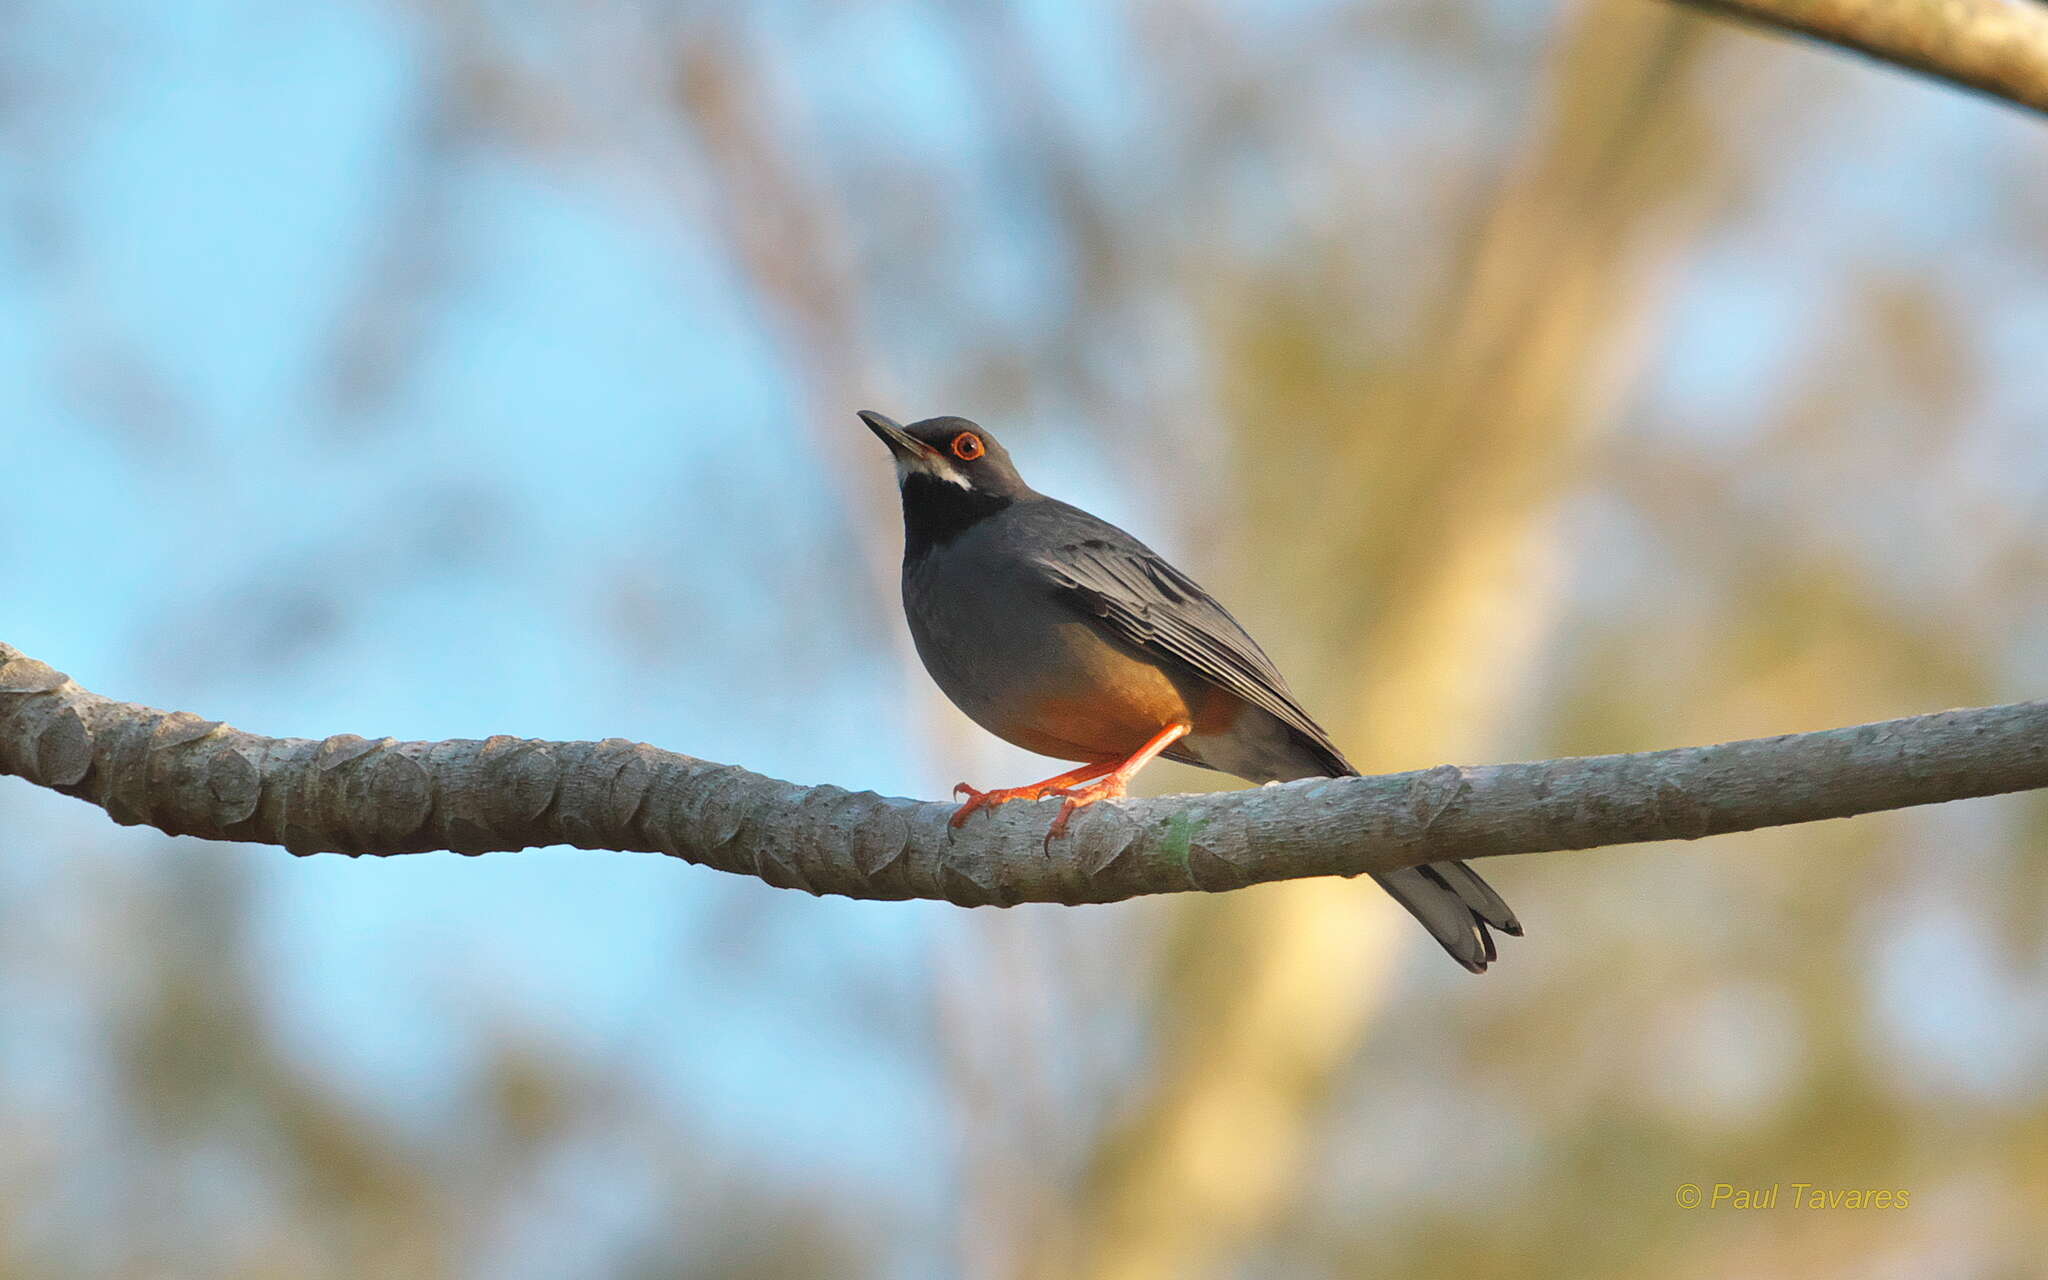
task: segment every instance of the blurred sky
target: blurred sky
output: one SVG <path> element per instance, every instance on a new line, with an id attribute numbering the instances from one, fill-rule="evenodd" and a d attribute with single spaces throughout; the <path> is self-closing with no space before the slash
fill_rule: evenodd
<path id="1" fill-rule="evenodd" d="M 590 134 L 509 139 L 446 117 L 467 27 L 404 5 L 27 1 L 0 21 L 0 637 L 104 693 L 288 736 L 631 738 L 797 780 L 932 797 L 963 775 L 985 783 L 1037 775 L 1029 758 L 928 726 L 931 703 L 908 664 L 869 500 L 893 503 L 888 465 L 853 417 L 852 386 L 813 378 L 715 235 L 717 197 L 695 154 L 584 84 Z M 813 900 L 652 856 L 568 852 L 343 860 L 113 831 L 99 811 L 17 782 L 0 788 L 0 951 L 63 969 L 0 963 L 0 1081 L 90 1128 L 102 1100 L 74 1077 L 107 1029 L 73 994 L 128 986 L 119 941 L 81 927 L 82 903 L 121 903 L 179 859 L 206 859 L 246 882 L 265 1014 L 304 1065 L 397 1130 L 444 1126 L 478 1026 L 513 1026 L 574 1058 L 623 1064 L 718 1148 L 744 1148 L 795 1182 L 887 1187 L 905 1221 L 928 1221 L 958 1193 L 933 1155 L 954 1140 L 931 1062 L 902 1048 L 927 1030 L 953 908 Z M 1816 73 L 1859 94 L 1799 116 L 1772 173 L 1669 283 L 1668 323 L 1626 429 L 1735 446 L 1793 369 L 1826 359 L 1843 262 L 1876 254 L 1987 300 L 1967 358 L 1993 395 L 1976 440 L 1939 479 L 2028 508 L 2044 498 L 2048 266 L 1979 251 L 2015 204 L 2043 217 L 2041 192 L 1996 201 L 2028 170 L 2006 159 L 2038 125 L 1964 96 L 1815 56 Z M 761 6 L 740 25 L 791 54 L 763 93 L 798 83 L 818 139 L 885 139 L 945 183 L 866 182 L 850 218 L 877 238 L 920 235 L 920 208 L 940 202 L 978 234 L 930 249 L 944 303 L 921 302 L 915 279 L 870 299 L 862 390 L 899 418 L 987 410 L 944 398 L 966 383 L 972 332 L 1043 329 L 1072 303 L 1071 267 L 995 136 L 993 92 L 963 70 L 951 29 L 914 5 Z M 1978 941 L 1965 918 L 1921 918 L 1881 966 L 1894 1047 L 1964 1091 L 2032 1090 L 2048 1044 L 1989 968 L 1957 985 Z M 1186 398 L 1187 448 L 1130 471 L 1116 423 L 1046 387 L 1019 421 L 995 421 L 1040 486 L 1119 520 L 1168 551 L 1199 543 L 1164 504 L 1232 481 L 1214 472 L 1206 407 Z M 1088 5 L 1041 0 L 1017 10 L 1097 183 L 1144 182 L 1152 120 L 1128 80 L 1127 33 Z M 1428 57 L 1406 46 L 1330 97 L 1317 124 L 1386 151 L 1388 225 L 1428 235 L 1428 193 L 1404 185 L 1398 130 L 1371 136 L 1389 113 L 1439 110 L 1477 148 L 1510 117 L 1526 82 L 1433 101 Z M 1180 318 L 1131 315 L 1131 348 L 1094 357 L 1126 383 L 1185 387 L 1202 358 Z M 1901 590 L 1967 562 L 1971 529 L 1944 506 L 1898 555 Z M 1523 53 L 1533 79 L 1551 11 L 1502 1 L 1469 6 L 1488 46 Z M 1237 29 L 1284 45 L 1325 9 L 1305 0 L 1233 16 Z M 1730 1040 L 1770 1035 L 1771 1007 L 1731 998 L 1701 1013 Z M 546 25 L 507 21 L 492 55 L 556 61 Z M 2033 639 L 2005 655 L 2015 680 L 2048 672 L 2048 613 L 2034 612 Z M 633 48 L 632 9 L 592 6 L 593 48 Z M 1647 553 L 1617 544 L 1575 590 L 1597 599 Z M 1724 114 L 1731 149 L 1760 125 L 1734 92 Z M 1248 201 L 1242 234 L 1258 235 L 1260 175 L 1217 199 Z M 1620 528 L 1590 499 L 1573 526 L 1594 541 Z M 1887 114 L 1883 146 L 1855 145 L 1874 106 Z M 608 137 L 623 156 L 585 154 L 586 136 Z M 1739 1095 L 1747 1059 L 1719 1077 Z"/>
<path id="2" fill-rule="evenodd" d="M 0 241 L 0 388 L 11 473 L 0 562 L 9 639 L 96 688 L 285 735 L 323 736 L 343 725 L 400 737 L 633 737 L 794 779 L 912 791 L 898 665 L 825 609 L 806 616 L 818 670 L 799 676 L 749 661 L 752 635 L 782 619 L 778 560 L 854 576 L 864 563 L 818 515 L 837 501 L 781 361 L 717 263 L 653 236 L 627 203 L 551 180 L 510 156 L 473 155 L 449 183 L 448 256 L 404 384 L 371 414 L 344 415 L 323 402 L 334 329 L 378 244 L 424 102 L 417 25 L 392 9 L 213 4 L 34 7 L 6 40 L 14 74 L 63 130 L 16 125 L 0 166 L 11 221 Z M 864 1175 L 915 1186 L 918 1146 L 885 1139 L 932 1124 L 932 1090 L 894 1060 L 838 984 L 849 965 L 900 978 L 913 1023 L 933 906 L 802 901 L 650 857 L 554 852 L 484 859 L 293 860 L 255 849 L 224 854 L 255 879 L 271 1008 L 310 1064 L 374 1107 L 432 1113 L 466 1019 L 510 1018 L 599 1055 L 625 1044 L 651 1081 L 709 1106 L 705 1119 L 795 1170 L 844 1162 Z M 4 799 L 12 920 L 30 928 L 91 875 L 128 875 L 131 860 L 192 856 L 193 844 L 122 832 L 77 804 L 10 786 Z M 656 677 L 622 681 L 605 582 L 632 572 L 688 625 Z M 701 936 L 734 895 L 759 898 L 760 930 L 798 930 L 805 946 Z M 21 1071 L 62 1062 L 19 1015 L 6 1042 Z M 725 502 L 705 511 L 705 474 L 718 475 Z M 891 484 L 880 456 L 865 481 Z"/>

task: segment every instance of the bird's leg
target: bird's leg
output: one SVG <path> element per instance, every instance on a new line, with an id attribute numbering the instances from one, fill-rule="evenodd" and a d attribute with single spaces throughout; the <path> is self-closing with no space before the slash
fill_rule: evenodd
<path id="1" fill-rule="evenodd" d="M 1116 761 L 1083 765 L 1043 781 L 1013 788 L 998 788 L 982 791 L 962 782 L 953 789 L 955 795 L 965 794 L 969 799 L 952 816 L 949 826 L 960 828 L 975 811 L 1017 800 L 1035 800 L 1050 794 L 1067 795 L 1072 786 L 1101 776 L 1117 767 Z"/>
<path id="2" fill-rule="evenodd" d="M 1104 799 L 1124 797 L 1128 784 L 1138 771 L 1176 741 L 1190 733 L 1192 727 L 1183 721 L 1165 727 L 1127 759 L 1107 771 L 1107 776 L 1089 785 L 1064 791 L 1065 801 L 1046 836 L 1045 843 L 1048 850 L 1053 839 L 1065 834 L 1070 816 L 1079 809 Z"/>

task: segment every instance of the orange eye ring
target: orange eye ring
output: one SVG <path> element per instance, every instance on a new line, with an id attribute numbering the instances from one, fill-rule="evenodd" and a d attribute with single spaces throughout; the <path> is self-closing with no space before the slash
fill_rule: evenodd
<path id="1" fill-rule="evenodd" d="M 951 443 L 951 451 L 958 458 L 964 461 L 972 461 L 984 456 L 985 450 L 981 437 L 972 432 L 963 431 L 954 437 Z"/>

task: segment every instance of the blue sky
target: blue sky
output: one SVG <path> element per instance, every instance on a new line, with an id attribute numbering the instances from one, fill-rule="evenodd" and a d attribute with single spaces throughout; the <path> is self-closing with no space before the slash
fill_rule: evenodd
<path id="1" fill-rule="evenodd" d="M 422 108 L 417 32 L 377 7 L 111 6 L 120 34 L 85 54 L 92 18 L 48 16 L 23 51 L 80 90 L 63 102 L 64 156 L 0 157 L 0 188 L 15 205 L 42 204 L 64 232 L 56 245 L 30 245 L 24 218 L 0 238 L 0 413 L 12 475 L 0 563 L 8 639 L 101 690 L 285 735 L 636 737 L 793 778 L 909 790 L 900 669 L 823 635 L 829 670 L 792 697 L 774 659 L 787 605 L 759 575 L 760 555 L 816 558 L 826 573 L 859 573 L 861 549 L 819 543 L 836 490 L 816 469 L 763 442 L 795 438 L 788 374 L 719 261 L 661 245 L 619 203 L 488 153 L 463 164 L 450 192 L 451 251 L 403 386 L 371 416 L 345 419 L 320 395 L 336 328 L 403 177 L 403 131 Z M 0 803 L 14 849 L 48 861 L 25 872 L 18 912 L 54 911 L 95 877 L 151 879 L 161 859 L 218 855 L 253 881 L 256 960 L 281 1032 L 338 1091 L 429 1132 L 472 1048 L 471 1023 L 502 1020 L 592 1059 L 629 1047 L 642 1073 L 726 1140 L 798 1170 L 839 1161 L 855 1174 L 911 1185 L 916 1147 L 892 1139 L 936 1124 L 928 1089 L 845 997 L 848 973 L 900 995 L 917 1021 L 936 907 L 804 900 L 653 857 L 552 851 L 481 859 L 302 860 L 118 830 L 77 803 L 13 786 Z M 626 571 L 700 623 L 672 663 L 622 679 L 599 581 Z M 700 931 L 728 917 L 754 919 L 767 945 L 708 955 Z M 745 489 L 706 520 L 705 472 Z M 111 366 L 148 389 L 137 398 L 99 384 Z"/>

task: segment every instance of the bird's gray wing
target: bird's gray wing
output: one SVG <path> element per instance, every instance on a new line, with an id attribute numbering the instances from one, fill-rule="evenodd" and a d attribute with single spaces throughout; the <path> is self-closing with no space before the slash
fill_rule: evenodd
<path id="1" fill-rule="evenodd" d="M 1041 553 L 1038 561 L 1058 592 L 1077 609 L 1101 621 L 1118 637 L 1146 652 L 1175 660 L 1207 681 L 1268 712 L 1302 737 L 1330 765 L 1332 776 L 1356 773 L 1329 737 L 1295 699 L 1277 668 L 1232 616 L 1202 588 L 1160 556 L 1111 526 L 1100 526 L 1103 536 L 1084 536 L 1058 542 Z"/>
<path id="2" fill-rule="evenodd" d="M 1039 568 L 1072 605 L 1142 651 L 1169 658 L 1282 721 L 1321 757 L 1333 777 L 1357 773 L 1322 729 L 1299 704 L 1269 658 L 1226 610 L 1181 571 L 1120 530 L 1065 504 L 1045 504 L 1058 509 L 1058 535 L 1036 554 Z M 1499 895 L 1463 862 L 1448 861 L 1374 874 L 1373 878 L 1422 923 L 1442 946 L 1468 970 L 1482 973 L 1497 954 L 1488 925 L 1519 937 L 1523 927 Z"/>

